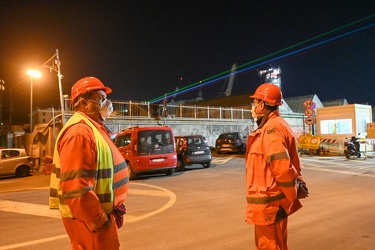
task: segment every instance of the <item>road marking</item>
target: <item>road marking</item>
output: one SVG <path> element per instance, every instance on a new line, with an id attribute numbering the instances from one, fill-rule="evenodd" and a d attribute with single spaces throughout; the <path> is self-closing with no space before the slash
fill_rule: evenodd
<path id="1" fill-rule="evenodd" d="M 306 161 L 321 162 L 325 162 L 331 165 L 338 165 L 342 166 L 342 164 L 341 162 L 337 162 L 337 160 L 344 162 L 352 161 L 354 160 L 349 160 L 345 158 L 332 158 L 334 157 L 328 158 L 307 158 L 303 157 L 302 159 L 301 157 L 301 161 Z M 361 158 L 354 161 L 357 167 L 358 164 L 370 165 L 373 166 L 375 162 L 371 161 L 367 161 L 362 158 Z"/>
<path id="2" fill-rule="evenodd" d="M 49 209 L 49 206 L 47 205 L 36 204 L 21 202 L 14 201 L 0 200 L 0 211 L 17 213 L 24 214 L 39 216 L 54 218 L 61 218 L 60 211 L 56 209 Z"/>
<path id="3" fill-rule="evenodd" d="M 176 199 L 176 195 L 172 192 L 166 189 L 159 187 L 146 184 L 136 183 L 132 183 L 134 184 L 143 186 L 150 187 L 160 190 L 161 191 L 157 191 L 143 190 L 137 190 L 134 192 L 138 195 L 158 196 L 169 197 L 169 201 L 163 206 L 158 209 L 154 210 L 147 214 L 140 216 L 130 216 L 126 215 L 125 219 L 125 223 L 130 223 L 147 218 L 162 212 L 167 209 L 169 208 L 175 203 Z M 132 190 L 130 188 L 128 193 L 132 194 Z"/>
<path id="4" fill-rule="evenodd" d="M 0 246 L 0 250 L 6 250 L 13 249 L 17 248 L 22 247 L 33 245 L 50 241 L 52 241 L 60 239 L 66 238 L 69 236 L 66 234 L 62 235 L 60 235 L 52 237 L 36 240 L 20 243 L 10 245 Z"/>
<path id="5" fill-rule="evenodd" d="M 330 169 L 324 168 L 320 165 L 309 163 L 306 169 L 319 171 L 326 172 L 339 173 L 343 174 L 359 176 L 366 177 L 375 178 L 375 175 L 371 175 L 362 173 L 349 171 L 345 171 Z"/>
<path id="6" fill-rule="evenodd" d="M 175 203 L 176 199 L 176 195 L 172 192 L 166 189 L 159 187 L 151 185 L 139 183 L 129 183 L 132 185 L 138 185 L 147 187 L 152 188 L 158 190 L 133 189 L 129 189 L 129 194 L 133 195 L 154 196 L 165 197 L 169 197 L 168 202 L 163 206 L 146 214 L 139 216 L 134 216 L 126 214 L 124 220 L 125 224 L 135 222 L 152 216 L 162 212 L 168 209 Z M 49 209 L 49 205 L 34 204 L 14 201 L 0 200 L 0 211 L 17 213 L 33 215 L 61 219 L 59 210 L 53 209 Z M 61 239 L 68 237 L 69 236 L 66 234 L 25 242 L 10 245 L 0 246 L 0 250 L 6 250 L 33 245 L 56 240 Z"/>
<path id="7" fill-rule="evenodd" d="M 29 188 L 19 189 L 15 189 L 1 190 L 0 193 L 18 192 L 26 191 L 35 190 L 48 190 L 51 188 L 47 187 L 40 187 L 36 188 Z"/>
<path id="8" fill-rule="evenodd" d="M 229 157 L 227 158 L 216 158 L 212 160 L 212 163 L 217 164 L 224 164 L 230 160 L 231 159 L 235 157 Z"/>

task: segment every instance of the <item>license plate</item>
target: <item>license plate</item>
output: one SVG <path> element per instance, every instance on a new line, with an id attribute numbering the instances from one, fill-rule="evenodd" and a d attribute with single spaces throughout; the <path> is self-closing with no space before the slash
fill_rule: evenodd
<path id="1" fill-rule="evenodd" d="M 196 155 L 197 154 L 204 154 L 204 151 L 196 151 L 192 153 Z"/>
<path id="2" fill-rule="evenodd" d="M 222 144 L 222 147 L 230 147 L 230 144 Z"/>
<path id="3" fill-rule="evenodd" d="M 165 158 L 159 158 L 155 159 L 152 159 L 151 162 L 161 162 L 165 161 Z"/>

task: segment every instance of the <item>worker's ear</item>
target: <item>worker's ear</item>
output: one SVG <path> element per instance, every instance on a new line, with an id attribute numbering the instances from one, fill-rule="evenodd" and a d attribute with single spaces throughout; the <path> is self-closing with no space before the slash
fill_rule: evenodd
<path id="1" fill-rule="evenodd" d="M 259 104 L 261 110 L 263 110 L 265 107 L 265 102 L 263 101 L 262 100 Z"/>
<path id="2" fill-rule="evenodd" d="M 79 101 L 79 105 L 82 107 L 87 107 L 88 105 L 88 103 L 86 99 L 82 98 L 80 98 Z"/>

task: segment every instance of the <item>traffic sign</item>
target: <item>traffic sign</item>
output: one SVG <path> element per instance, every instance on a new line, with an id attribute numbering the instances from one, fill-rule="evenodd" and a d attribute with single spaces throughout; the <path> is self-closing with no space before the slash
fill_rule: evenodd
<path id="1" fill-rule="evenodd" d="M 308 125 L 312 125 L 316 123 L 316 119 L 313 117 L 308 117 L 305 119 L 305 123 Z"/>
<path id="2" fill-rule="evenodd" d="M 311 108 L 306 108 L 304 112 L 305 115 L 309 117 L 314 115 L 314 110 Z"/>
<path id="3" fill-rule="evenodd" d="M 314 104 L 312 100 L 310 99 L 304 101 L 304 106 L 307 108 L 311 108 L 313 105 Z"/>
<path id="4" fill-rule="evenodd" d="M 298 148 L 309 149 L 319 149 L 320 143 L 321 140 L 319 136 L 313 136 L 309 135 L 303 136 L 301 135 L 298 140 Z"/>

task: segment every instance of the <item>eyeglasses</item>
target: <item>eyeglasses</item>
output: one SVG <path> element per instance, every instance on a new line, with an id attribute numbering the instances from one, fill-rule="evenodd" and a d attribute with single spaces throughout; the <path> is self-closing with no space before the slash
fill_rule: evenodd
<path id="1" fill-rule="evenodd" d="M 256 105 L 254 102 L 250 104 L 250 108 L 252 109 L 255 108 L 260 105 L 263 101 L 258 102 Z"/>

